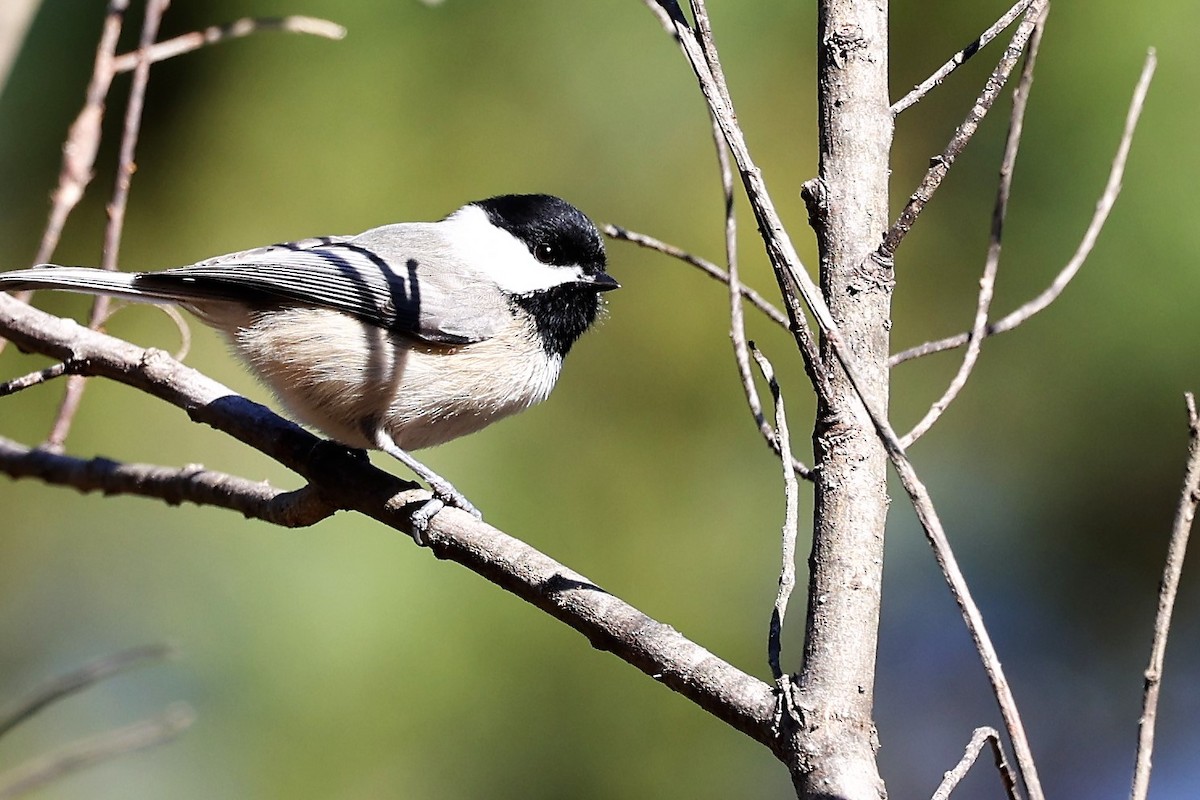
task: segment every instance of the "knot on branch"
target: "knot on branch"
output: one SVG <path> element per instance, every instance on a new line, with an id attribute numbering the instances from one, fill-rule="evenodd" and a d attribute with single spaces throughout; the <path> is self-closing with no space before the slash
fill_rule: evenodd
<path id="1" fill-rule="evenodd" d="M 866 50 L 867 44 L 862 28 L 856 25 L 844 25 L 839 27 L 825 37 L 822 43 L 832 63 L 839 68 L 844 66 L 852 53 Z"/>
<path id="2" fill-rule="evenodd" d="M 817 177 L 804 182 L 800 192 L 801 199 L 805 202 L 808 213 L 810 227 L 819 234 L 825 226 L 828 216 L 828 187 L 821 178 Z"/>

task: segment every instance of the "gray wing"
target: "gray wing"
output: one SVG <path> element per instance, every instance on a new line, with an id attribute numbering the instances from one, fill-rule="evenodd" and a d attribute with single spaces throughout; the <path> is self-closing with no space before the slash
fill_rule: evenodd
<path id="1" fill-rule="evenodd" d="M 433 224 L 415 223 L 385 226 L 354 237 L 324 237 L 268 246 L 214 258 L 188 266 L 138 275 L 135 282 L 148 288 L 173 286 L 201 297 L 254 302 L 292 301 L 340 311 L 375 325 L 439 344 L 463 344 L 485 340 L 496 334 L 502 309 L 487 301 L 483 285 L 451 267 L 449 246 Z"/>

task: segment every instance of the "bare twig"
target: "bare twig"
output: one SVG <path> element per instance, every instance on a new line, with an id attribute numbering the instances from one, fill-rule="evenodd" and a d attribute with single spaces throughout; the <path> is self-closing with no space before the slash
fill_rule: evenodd
<path id="1" fill-rule="evenodd" d="M 710 64 L 704 50 L 715 52 L 715 47 L 708 45 L 703 48 L 675 0 L 643 0 L 661 20 L 663 10 L 674 27 L 675 38 L 696 75 L 710 112 L 717 121 L 733 156 L 756 219 L 771 264 L 787 305 L 789 328 L 795 337 L 809 375 L 819 395 L 828 396 L 829 388 L 825 369 L 816 350 L 811 330 L 799 300 L 800 295 L 813 311 L 823 329 L 835 330 L 836 326 L 816 286 L 804 268 L 774 206 L 758 168 L 752 160 L 742 132 L 736 121 L 731 99 L 721 91 L 725 81 L 714 74 L 713 65 L 719 67 L 719 59 Z M 798 288 L 798 294 L 789 289 L 794 283 Z"/>
<path id="2" fill-rule="evenodd" d="M 779 683 L 785 675 L 780 663 L 781 637 L 787 609 L 795 583 L 795 559 L 798 519 L 799 490 L 794 470 L 790 469 L 787 456 L 782 458 L 785 486 L 785 519 L 782 529 L 781 568 L 776 597 L 770 623 L 768 639 L 768 661 L 774 679 Z M 769 361 L 751 341 L 749 346 L 754 358 L 768 383 L 775 406 L 776 427 L 782 452 L 790 455 L 790 439 L 783 397 L 772 366 Z"/>
<path id="3" fill-rule="evenodd" d="M 941 67 L 928 78 L 891 106 L 892 115 L 896 116 L 922 100 L 928 93 L 938 86 L 952 73 L 980 51 L 1022 14 L 1033 0 L 1019 0 L 991 26 L 970 43 L 956 53 Z"/>
<path id="4" fill-rule="evenodd" d="M 1020 794 L 1016 784 L 1016 777 L 1012 772 L 1005 758 L 1002 742 L 997 731 L 990 727 L 982 727 L 975 730 L 971 739 L 965 749 L 964 756 L 954 768 L 946 773 L 942 782 L 932 796 L 932 800 L 948 800 L 951 794 L 977 760 L 985 744 L 991 745 L 996 766 L 1005 788 L 1006 796 L 1011 800 L 1020 800 Z"/>
<path id="5" fill-rule="evenodd" d="M 326 19 L 295 15 L 275 18 L 243 18 L 227 24 L 209 27 L 153 44 L 144 55 L 152 64 L 208 46 L 266 31 L 276 31 L 309 34 L 338 41 L 346 36 L 346 28 Z M 117 56 L 113 62 L 113 70 L 119 73 L 133 70 L 143 56 L 141 50 Z"/>
<path id="6" fill-rule="evenodd" d="M 605 224 L 600 226 L 604 234 L 612 238 L 629 242 L 677 259 L 697 268 L 714 279 L 728 286 L 730 282 L 728 273 L 714 263 L 654 237 L 611 224 Z M 740 294 L 749 302 L 775 323 L 786 330 L 789 324 L 787 316 L 752 288 L 739 283 Z"/>
<path id="7" fill-rule="evenodd" d="M 957 157 L 971 139 L 997 98 L 1047 6 L 1049 0 L 1034 0 L 1029 5 L 1009 44 L 962 124 L 956 130 L 942 153 L 932 159 L 929 170 L 886 235 L 875 257 L 883 263 L 892 263 L 898 246 L 912 228 L 923 209 L 941 184 Z"/>
<path id="8" fill-rule="evenodd" d="M 15 478 L 34 477 L 50 484 L 69 486 L 83 492 L 101 492 L 107 495 L 128 494 L 159 499 L 173 505 L 189 502 L 228 509 L 287 528 L 311 526 L 333 514 L 339 509 L 311 486 L 293 491 L 274 488 L 265 482 L 257 482 L 192 465 L 176 468 L 146 464 L 122 463 L 105 458 L 80 459 L 40 449 L 31 449 L 0 436 L 0 472 Z"/>
<path id="9" fill-rule="evenodd" d="M 4 397 L 41 384 L 69 373 L 72 368 L 71 362 L 60 362 L 49 367 L 0 383 L 0 397 Z"/>
<path id="10" fill-rule="evenodd" d="M 736 220 L 733 187 L 733 176 L 727 149 L 715 118 L 712 122 L 712 131 L 721 177 L 725 214 L 725 239 L 730 311 L 730 334 L 739 375 L 748 404 L 755 422 L 768 446 L 787 463 L 791 462 L 791 470 L 805 479 L 812 479 L 811 470 L 791 454 L 790 447 L 783 443 L 776 431 L 766 419 L 750 367 L 750 359 L 742 303 L 742 286 L 739 279 L 736 237 Z"/>
<path id="11" fill-rule="evenodd" d="M 121 756 L 169 742 L 193 723 L 194 717 L 192 710 L 184 704 L 175 704 L 159 717 L 144 720 L 73 743 L 56 752 L 29 761 L 0 776 L 0 800 L 6 800 L 23 795 L 66 775 Z"/>
<path id="12" fill-rule="evenodd" d="M 698 79 L 702 93 L 719 122 L 739 170 L 767 252 L 788 305 L 789 320 L 793 331 L 809 329 L 802 310 L 793 301 L 798 294 L 814 315 L 830 347 L 885 448 L 912 503 L 983 662 L 1016 753 L 1018 765 L 1032 800 L 1043 800 L 1035 764 L 1012 692 L 979 610 L 958 565 L 926 486 L 918 477 L 898 437 L 867 391 L 844 339 L 821 294 L 804 268 L 774 207 L 760 173 L 750 156 L 729 100 L 722 96 L 693 32 L 674 0 L 659 0 L 674 24 L 676 37 Z M 826 374 L 819 358 L 801 346 L 807 369 L 814 369 L 817 376 Z M 828 381 L 813 380 L 819 394 L 828 402 Z"/>
<path id="13" fill-rule="evenodd" d="M 74 670 L 55 677 L 38 687 L 27 696 L 19 700 L 10 708 L 0 712 L 0 737 L 44 708 L 59 700 L 88 688 L 119 674 L 149 662 L 157 662 L 173 657 L 175 649 L 165 644 L 153 644 L 134 647 L 114 654 L 98 657 Z"/>
<path id="14" fill-rule="evenodd" d="M 1149 787 L 1157 710 L 1168 634 L 1192 525 L 1200 502 L 1200 420 L 1194 395 L 1188 392 L 1185 397 L 1189 429 L 1189 445 L 1185 478 L 1176 512 L 1160 589 L 1152 646 L 1148 666 L 1144 674 L 1145 679 L 1142 712 L 1139 722 L 1139 735 L 1130 800 L 1145 800 Z"/>
<path id="15" fill-rule="evenodd" d="M 1122 135 L 1105 186 L 1089 224 L 1074 254 L 1048 287 L 1039 295 L 998 321 L 987 326 L 986 337 L 1013 330 L 1052 304 L 1075 276 L 1090 254 L 1120 193 L 1123 176 L 1134 135 L 1156 66 L 1156 53 L 1152 47 L 1148 52 L 1128 110 Z M 960 347 L 968 343 L 972 335 L 968 332 L 920 345 L 893 355 L 888 361 L 893 367 L 912 359 Z"/>
<path id="16" fill-rule="evenodd" d="M 139 44 L 139 60 L 133 76 L 119 151 L 117 171 L 112 196 L 107 208 L 108 222 L 105 231 L 101 268 L 108 270 L 116 270 L 130 185 L 135 167 L 134 155 L 141 122 L 146 87 L 149 79 L 150 62 L 146 55 L 157 36 L 163 15 L 171 0 L 147 0 Z M 53 451 L 61 451 L 81 402 L 86 383 L 82 376 L 70 376 L 56 416 L 45 446 Z M 89 327 L 96 329 L 107 316 L 112 299 L 101 294 L 93 298 Z"/>
<path id="17" fill-rule="evenodd" d="M 1029 42 L 1021 78 L 1014 92 L 1012 109 L 993 212 L 989 243 L 983 276 L 980 281 L 980 288 L 970 342 L 963 360 L 956 374 L 942 396 L 934 403 L 926 414 L 901 441 L 907 449 L 931 428 L 963 389 L 978 359 L 987 325 L 999 265 L 1004 227 L 1011 190 L 1013 172 L 1020 145 L 1024 117 L 1033 80 L 1033 72 L 1045 22 L 1044 15 Z"/>

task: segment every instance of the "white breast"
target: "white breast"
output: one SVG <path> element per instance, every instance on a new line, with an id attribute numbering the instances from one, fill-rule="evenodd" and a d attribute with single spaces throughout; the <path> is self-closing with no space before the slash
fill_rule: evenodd
<path id="1" fill-rule="evenodd" d="M 546 399 L 561 369 L 561 357 L 549 357 L 535 337 L 517 327 L 478 344 L 435 348 L 326 309 L 296 308 L 267 314 L 253 313 L 219 321 L 235 350 L 298 420 L 313 426 L 339 442 L 354 447 L 371 447 L 370 432 L 381 425 L 402 449 L 414 450 L 439 444 L 477 430 Z M 214 314 L 206 313 L 208 320 L 215 323 Z"/>

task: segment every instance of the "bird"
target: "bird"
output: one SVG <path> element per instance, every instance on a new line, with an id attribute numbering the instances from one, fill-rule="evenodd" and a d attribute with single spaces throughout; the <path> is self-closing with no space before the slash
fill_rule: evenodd
<path id="1" fill-rule="evenodd" d="M 474 432 L 545 400 L 557 381 L 565 356 L 602 313 L 602 294 L 620 286 L 608 273 L 604 243 L 593 221 L 569 202 L 549 194 L 508 194 L 470 202 L 436 222 L 395 222 L 351 236 L 324 236 L 245 250 L 162 271 L 124 272 L 47 264 L 0 274 L 0 291 L 55 289 L 180 306 L 223 335 L 233 351 L 293 417 L 350 449 L 377 449 L 397 459 L 430 486 L 432 497 L 412 517 L 418 541 L 430 518 L 448 504 L 482 515 L 453 485 L 412 456 L 411 451 L 438 445 Z"/>

